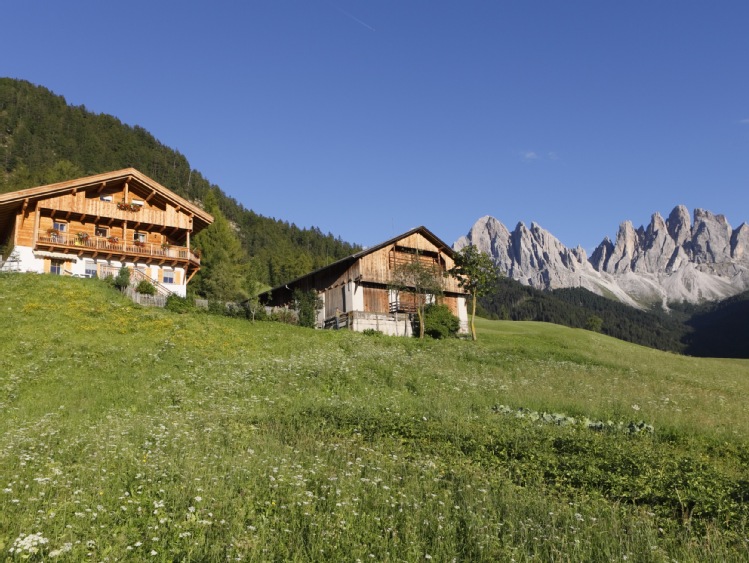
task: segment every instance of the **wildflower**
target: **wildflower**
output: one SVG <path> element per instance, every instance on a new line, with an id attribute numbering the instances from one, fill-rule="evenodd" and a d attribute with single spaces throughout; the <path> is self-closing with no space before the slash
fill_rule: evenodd
<path id="1" fill-rule="evenodd" d="M 39 553 L 42 546 L 48 543 L 48 538 L 43 537 L 41 533 L 25 534 L 21 533 L 15 541 L 9 551 L 11 554 L 14 553 L 21 555 L 27 554 L 28 555 Z"/>
<path id="2" fill-rule="evenodd" d="M 54 550 L 53 550 L 49 553 L 50 557 L 55 558 L 63 554 L 72 550 L 72 543 L 68 542 L 66 542 L 61 548 Z"/>

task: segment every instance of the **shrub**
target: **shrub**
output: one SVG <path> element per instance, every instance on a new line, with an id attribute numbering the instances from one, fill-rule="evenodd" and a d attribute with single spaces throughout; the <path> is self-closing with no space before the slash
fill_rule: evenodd
<path id="1" fill-rule="evenodd" d="M 316 323 L 317 310 L 322 306 L 322 302 L 315 291 L 304 291 L 295 289 L 293 296 L 298 317 L 298 324 L 305 327 L 314 328 Z"/>
<path id="2" fill-rule="evenodd" d="M 136 292 L 140 294 L 146 295 L 150 295 L 152 296 L 156 294 L 156 288 L 152 283 L 147 280 L 141 280 L 136 288 Z"/>
<path id="3" fill-rule="evenodd" d="M 426 306 L 425 315 L 425 334 L 435 338 L 446 338 L 456 336 L 460 326 L 460 322 L 458 318 L 450 312 L 450 310 L 445 304 L 431 304 Z"/>
<path id="4" fill-rule="evenodd" d="M 113 282 L 115 287 L 121 290 L 125 289 L 129 286 L 130 282 L 130 271 L 127 266 L 123 266 L 119 271 L 118 275 L 115 277 Z"/>
<path id="5" fill-rule="evenodd" d="M 286 324 L 294 325 L 298 325 L 298 319 L 296 311 L 288 309 L 277 308 L 272 311 L 268 317 L 269 320 Z"/>
<path id="6" fill-rule="evenodd" d="M 187 313 L 193 311 L 195 308 L 195 304 L 194 299 L 185 297 L 185 298 L 175 294 L 170 294 L 166 300 L 165 309 L 178 313 Z"/>

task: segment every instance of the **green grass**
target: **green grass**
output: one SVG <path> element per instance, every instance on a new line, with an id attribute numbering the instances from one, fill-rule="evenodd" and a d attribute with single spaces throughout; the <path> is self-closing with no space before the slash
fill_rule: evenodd
<path id="1" fill-rule="evenodd" d="M 747 524 L 749 493 L 749 421 L 744 404 L 749 393 L 749 361 L 697 359 L 659 352 L 584 331 L 537 323 L 479 321 L 480 341 L 424 341 L 312 330 L 197 314 L 183 315 L 136 307 L 99 281 L 27 275 L 1 275 L 0 292 L 0 551 L 11 560 L 291 561 L 749 561 Z M 641 420 L 655 427 L 653 434 L 630 435 L 616 430 L 593 431 L 580 424 L 559 426 L 500 412 L 498 405 L 624 424 Z M 47 539 L 33 555 L 23 545 L 33 533 Z"/>

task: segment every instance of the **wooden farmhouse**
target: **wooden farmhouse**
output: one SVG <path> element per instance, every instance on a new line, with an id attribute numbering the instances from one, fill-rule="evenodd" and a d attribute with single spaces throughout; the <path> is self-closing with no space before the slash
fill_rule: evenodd
<path id="1" fill-rule="evenodd" d="M 211 224 L 214 217 L 133 168 L 121 170 L 0 195 L 0 248 L 6 248 L 5 262 L 0 258 L 1 269 L 86 277 L 116 275 L 122 266 L 129 266 L 136 279 L 148 279 L 164 294 L 174 293 L 185 297 L 187 283 L 200 268 L 200 257 L 191 247 L 191 236 Z"/>
<path id="2" fill-rule="evenodd" d="M 411 319 L 416 310 L 415 295 L 406 288 L 396 288 L 399 267 L 416 261 L 442 275 L 442 296 L 426 296 L 428 301 L 438 300 L 446 305 L 460 321 L 460 332 L 468 332 L 467 293 L 459 287 L 456 278 L 443 275 L 454 266 L 454 251 L 425 227 L 421 226 L 373 247 L 366 249 L 302 277 L 261 294 L 260 299 L 266 306 L 293 308 L 294 290 L 315 291 L 322 303 L 317 316 L 317 326 L 321 328 L 347 328 L 359 331 L 371 329 L 391 335 L 412 335 Z"/>

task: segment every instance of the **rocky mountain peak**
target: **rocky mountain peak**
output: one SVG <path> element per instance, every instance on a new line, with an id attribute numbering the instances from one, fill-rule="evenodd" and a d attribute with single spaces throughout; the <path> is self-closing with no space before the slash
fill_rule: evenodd
<path id="1" fill-rule="evenodd" d="M 494 217 L 486 216 L 477 221 L 466 236 L 455 242 L 456 250 L 471 243 L 491 255 L 502 271 L 525 284 L 544 289 L 583 286 L 599 294 L 612 295 L 632 305 L 685 300 L 693 302 L 721 299 L 749 288 L 749 226 L 745 223 L 733 231 L 725 216 L 700 209 L 695 209 L 693 223 L 687 208 L 680 204 L 674 208 L 665 220 L 659 212 L 654 213 L 647 227 L 635 228 L 631 221 L 621 222 L 614 243 L 606 236 L 589 258 L 583 248 L 568 249 L 555 237 L 535 222 L 528 228 L 520 221 L 512 232 Z"/>

